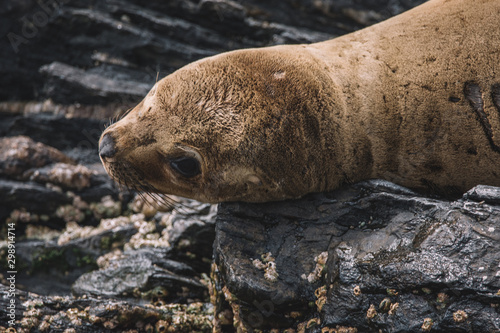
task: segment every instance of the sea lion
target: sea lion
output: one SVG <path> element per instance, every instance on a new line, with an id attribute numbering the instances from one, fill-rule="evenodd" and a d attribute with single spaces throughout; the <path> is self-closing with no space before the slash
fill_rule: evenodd
<path id="1" fill-rule="evenodd" d="M 500 186 L 500 10 L 499 0 L 432 0 L 409 11 L 376 25 L 329 41 L 306 45 L 290 45 L 234 51 L 217 55 L 189 64 L 158 82 L 138 106 L 103 132 L 100 142 L 100 156 L 107 172 L 118 182 L 142 191 L 177 195 L 207 202 L 240 201 L 259 202 L 302 197 L 305 193 L 332 190 L 344 184 L 371 178 L 382 178 L 416 190 L 445 194 L 462 193 L 477 184 Z"/>

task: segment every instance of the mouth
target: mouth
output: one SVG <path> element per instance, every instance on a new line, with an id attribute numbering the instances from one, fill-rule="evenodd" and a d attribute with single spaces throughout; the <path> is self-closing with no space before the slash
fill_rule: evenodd
<path id="1" fill-rule="evenodd" d="M 111 178 L 117 183 L 120 189 L 125 192 L 130 191 L 136 192 L 137 194 L 144 202 L 153 203 L 157 209 L 174 208 L 177 206 L 178 202 L 169 196 L 162 193 L 153 185 L 147 181 L 143 172 L 129 163 L 121 161 L 106 161 L 104 164 L 106 171 Z"/>

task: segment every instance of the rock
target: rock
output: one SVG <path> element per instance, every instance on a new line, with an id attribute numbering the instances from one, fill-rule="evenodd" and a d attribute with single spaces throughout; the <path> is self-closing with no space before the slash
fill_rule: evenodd
<path id="1" fill-rule="evenodd" d="M 190 300 L 202 301 L 207 298 L 207 291 L 205 286 L 199 279 L 195 277 L 196 273 L 191 267 L 184 263 L 164 258 L 168 256 L 168 248 L 145 248 L 138 250 L 125 251 L 119 259 L 114 260 L 105 268 L 81 276 L 72 286 L 73 294 L 77 296 L 90 295 L 117 298 L 131 298 L 135 296 L 140 299 L 147 298 L 155 298 L 154 302 L 171 303 L 186 303 Z M 150 292 L 161 290 L 161 295 L 153 294 Z"/>
<path id="2" fill-rule="evenodd" d="M 90 187 L 91 183 L 92 173 L 87 167 L 80 165 L 75 166 L 64 163 L 56 163 L 47 168 L 40 168 L 24 175 L 28 176 L 29 180 L 41 183 L 49 183 L 69 189 L 80 190 Z"/>
<path id="3" fill-rule="evenodd" d="M 59 150 L 25 136 L 0 138 L 0 199 L 2 203 L 0 210 L 0 219 L 5 219 L 9 216 L 9 221 L 14 222 L 19 221 L 26 224 L 18 230 L 20 237 L 28 222 L 62 229 L 62 221 L 72 221 L 94 224 L 98 218 L 116 216 L 121 213 L 121 203 L 119 203 L 119 209 L 115 209 L 115 215 L 99 213 L 98 209 L 105 208 L 100 203 L 105 196 L 113 196 L 116 200 L 120 195 L 100 164 L 95 170 L 79 164 Z M 16 218 L 20 216 L 17 211 L 31 215 L 30 219 L 24 221 Z"/>
<path id="4" fill-rule="evenodd" d="M 117 100 L 122 100 L 128 96 L 133 100 L 137 100 L 146 95 L 151 88 L 150 84 L 125 80 L 122 81 L 106 77 L 97 73 L 86 71 L 58 62 L 54 62 L 40 67 L 40 73 L 47 78 L 45 85 L 45 91 L 47 95 L 53 97 L 57 96 L 57 99 L 69 103 L 83 101 L 98 104 L 104 99 Z M 56 85 L 59 89 L 56 91 L 52 91 Z M 79 94 L 74 94 L 76 90 Z"/>
<path id="5" fill-rule="evenodd" d="M 34 142 L 30 137 L 23 136 L 0 138 L 0 176 L 4 176 L 15 179 L 26 179 L 24 173 L 30 169 L 43 167 L 49 164 L 58 162 L 71 163 L 75 163 L 71 159 L 56 149 L 43 144 Z"/>
<path id="6" fill-rule="evenodd" d="M 65 296 L 52 297 L 42 296 L 15 289 L 16 295 L 13 314 L 20 323 L 17 332 L 59 332 L 106 333 L 111 331 L 122 332 L 210 332 L 213 313 L 213 307 L 206 303 L 146 305 L 130 304 L 124 301 L 119 301 L 89 297 L 76 298 Z M 0 301 L 0 330 L 6 330 L 8 322 L 11 318 L 7 310 L 12 298 L 2 297 Z M 7 286 L 0 284 L 0 294 L 7 295 L 9 290 Z"/>
<path id="7" fill-rule="evenodd" d="M 210 270 L 210 265 L 212 261 L 212 251 L 213 241 L 215 237 L 215 218 L 217 210 L 217 205 L 201 204 L 195 201 L 183 199 L 180 205 L 170 214 L 165 214 L 160 218 L 162 223 L 166 226 L 164 232 L 168 237 L 168 241 L 172 247 L 172 255 L 182 261 L 187 262 L 199 273 L 208 273 Z"/>
<path id="8" fill-rule="evenodd" d="M 350 327 L 358 332 L 420 332 L 425 318 L 430 318 L 433 332 L 469 331 L 476 332 L 492 332 L 499 329 L 500 280 L 498 276 L 500 257 L 500 205 L 462 199 L 452 202 L 422 197 L 384 181 L 368 181 L 330 193 L 309 195 L 300 200 L 261 204 L 226 203 L 219 205 L 214 252 L 220 284 L 218 290 L 226 290 L 224 298 L 219 291 L 219 297 L 228 299 L 241 328 L 298 328 L 316 318 L 319 323 L 316 330 L 323 328 Z M 275 278 L 269 279 L 266 262 L 274 262 Z M 499 194 L 499 189 L 488 188 L 487 195 L 493 203 L 493 193 Z M 453 315 L 462 310 L 468 318 L 457 320 Z M 484 193 L 484 187 L 478 187 L 467 193 Z M 216 311 L 221 312 L 228 308 L 227 304 L 218 307 Z"/>
<path id="9" fill-rule="evenodd" d="M 141 214 L 133 215 L 130 220 L 138 231 L 127 242 L 123 247 L 125 251 L 102 265 L 101 269 L 81 276 L 73 286 L 73 292 L 77 295 L 91 294 L 98 296 L 119 298 L 137 296 L 142 297 L 156 288 L 163 288 L 164 294 L 161 302 L 186 302 L 190 299 L 202 300 L 207 297 L 206 285 L 202 283 L 202 274 L 209 271 L 211 259 L 207 250 L 211 248 L 214 237 L 214 222 L 215 206 L 186 200 L 181 204 L 184 212 L 160 213 L 153 220 L 149 221 Z M 81 236 L 73 231 L 71 238 L 79 239 Z M 103 221 L 101 229 L 114 220 Z M 94 234 L 102 232 L 97 229 L 90 232 Z M 64 234 L 59 239 L 65 239 Z"/>
<path id="10" fill-rule="evenodd" d="M 500 188 L 491 186 L 479 185 L 470 190 L 464 195 L 464 199 L 466 199 L 478 202 L 485 202 L 491 204 L 500 205 Z"/>
<path id="11" fill-rule="evenodd" d="M 17 101 L 44 101 L 49 99 L 58 104 L 108 105 L 118 102 L 129 107 L 140 100 L 157 79 L 190 62 L 211 55 L 233 49 L 264 46 L 287 43 L 300 43 L 320 41 L 353 31 L 401 12 L 423 2 L 423 0 L 346 1 L 317 1 L 305 0 L 277 2 L 218 0 L 178 0 L 165 2 L 155 1 L 145 3 L 133 0 L 115 0 L 91 4 L 85 1 L 45 1 L 35 2 L 7 0 L 0 10 L 0 56 L 3 60 L 0 66 L 0 85 L 5 88 L 0 92 L 0 101 L 6 101 L 2 108 L 8 110 Z"/>
<path id="12" fill-rule="evenodd" d="M 161 287 L 165 294 L 160 300 L 164 303 L 190 303 L 207 299 L 206 276 L 210 266 L 210 250 L 214 237 L 214 220 L 215 206 L 186 201 L 182 204 L 185 210 L 184 214 L 176 212 L 159 214 L 156 219 L 148 220 L 141 214 L 111 218 L 102 218 L 97 227 L 81 226 L 69 219 L 64 230 L 55 239 L 45 240 L 16 240 L 16 265 L 20 268 L 16 279 L 18 286 L 29 286 L 30 291 L 46 295 L 68 295 L 71 289 L 78 296 L 89 295 L 129 299 L 142 304 L 144 297 L 149 297 L 152 291 Z M 36 225 L 41 221 L 33 221 L 25 214 L 19 216 L 15 222 L 16 236 L 22 220 L 27 220 Z M 6 242 L 0 246 L 0 257 L 5 257 L 8 249 Z M 78 207 L 84 203 L 74 203 L 72 207 Z"/>
<path id="13" fill-rule="evenodd" d="M 0 219 L 4 220 L 11 215 L 11 221 L 17 222 L 18 220 L 14 217 L 18 212 L 23 211 L 31 215 L 36 215 L 36 221 L 41 223 L 45 220 L 49 220 L 48 215 L 54 214 L 59 206 L 71 203 L 73 201 L 65 194 L 60 191 L 43 186 L 35 183 L 6 180 L 0 179 L 0 202 L 3 202 L 0 206 Z M 60 219 L 56 219 L 50 222 L 52 227 L 58 226 L 60 230 Z M 22 236 L 22 229 L 20 227 L 18 236 Z M 47 218 L 41 217 L 45 215 Z"/>
<path id="14" fill-rule="evenodd" d="M 128 241 L 136 231 L 133 225 L 127 224 L 117 225 L 113 228 L 103 229 L 93 233 L 94 228 L 88 227 L 82 228 L 70 223 L 68 227 L 58 239 L 46 240 L 16 240 L 16 264 L 19 268 L 16 279 L 18 288 L 22 286 L 33 292 L 44 295 L 69 295 L 74 281 L 83 274 L 97 268 L 96 260 L 100 256 Z M 7 250 L 5 243 L 0 248 L 0 254 L 5 254 Z M 73 233 L 73 237 L 69 236 L 68 233 Z"/>
<path id="15" fill-rule="evenodd" d="M 68 157 L 76 162 L 87 165 L 100 162 L 97 152 L 97 148 L 99 137 L 109 120 L 97 120 L 78 118 L 67 118 L 62 115 L 39 114 L 21 115 L 16 115 L 0 113 L 0 137 L 8 137 L 2 140 L 8 140 L 5 146 L 10 146 L 22 137 L 27 137 L 31 138 L 31 149 L 38 149 L 37 143 L 49 146 L 55 148 L 67 156 L 58 160 L 47 160 L 45 164 L 59 162 L 67 162 Z M 15 140 L 11 137 L 19 137 Z"/>
<path id="16" fill-rule="evenodd" d="M 97 205 L 105 199 L 110 197 L 112 198 L 119 199 L 120 204 L 122 205 L 130 201 L 131 197 L 131 193 L 124 193 L 120 192 L 115 183 L 112 182 L 107 174 L 103 170 L 100 164 L 96 173 L 92 173 L 90 179 L 90 186 L 81 190 L 74 191 L 76 195 L 80 197 L 83 200 L 89 203 L 94 203 Z M 112 214 L 108 214 L 104 217 L 117 216 Z"/>

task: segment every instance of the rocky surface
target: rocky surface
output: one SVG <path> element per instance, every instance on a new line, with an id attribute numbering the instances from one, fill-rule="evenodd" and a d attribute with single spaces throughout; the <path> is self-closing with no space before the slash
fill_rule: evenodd
<path id="1" fill-rule="evenodd" d="M 207 332 L 211 330 L 211 322 L 213 315 L 213 308 L 210 304 L 204 303 L 179 304 L 143 305 L 132 304 L 122 301 L 90 297 L 73 298 L 68 296 L 48 297 L 17 290 L 18 297 L 23 303 L 12 311 L 19 318 L 23 318 L 17 332 L 63 332 L 68 333 L 72 332 L 93 333 L 126 332 L 130 333 L 137 332 Z M 5 311 L 0 311 L 0 322 L 5 323 L 10 320 Z M 4 310 L 9 304 L 7 298 L 0 298 L 0 305 Z M 10 290 L 0 283 L 0 294 L 7 294 Z"/>
<path id="2" fill-rule="evenodd" d="M 225 203 L 220 205 L 216 223 L 216 236 L 214 251 L 219 278 L 220 297 L 218 311 L 224 311 L 230 306 L 237 320 L 236 324 L 243 329 L 264 328 L 289 328 L 301 330 L 307 326 L 314 332 L 344 328 L 344 332 L 496 332 L 500 330 L 500 221 L 499 188 L 480 186 L 468 192 L 463 199 L 452 202 L 418 196 L 410 191 L 385 181 L 371 181 L 357 184 L 348 188 L 330 193 L 310 195 L 300 200 L 266 204 Z"/>
<path id="3" fill-rule="evenodd" d="M 21 235 L 29 223 L 35 223 L 39 226 L 47 226 L 61 230 L 66 222 L 72 221 L 87 224 L 96 224 L 100 218 L 116 216 L 121 212 L 122 203 L 113 201 L 113 196 L 116 201 L 120 195 L 118 190 L 105 174 L 99 165 L 90 165 L 86 166 L 78 163 L 63 152 L 51 146 L 38 142 L 26 136 L 13 136 L 0 139 L 0 199 L 2 203 L 0 210 L 0 219 L 15 222 L 20 222 L 18 231 Z"/>
<path id="4" fill-rule="evenodd" d="M 0 85 L 4 88 L 0 92 L 0 111 L 43 109 L 53 112 L 51 103 L 34 106 L 33 101 L 43 102 L 49 99 L 57 104 L 72 105 L 60 110 L 80 117 L 84 114 L 103 116 L 96 107 L 89 109 L 88 105 L 108 107 L 108 111 L 129 107 L 142 98 L 157 79 L 192 61 L 227 50 L 287 43 L 306 43 L 324 40 L 356 30 L 396 14 L 423 2 L 423 0 L 342 1 L 336 0 L 319 1 L 303 0 L 266 2 L 255 0 L 248 1 L 218 0 L 188 0 L 160 1 L 114 0 L 100 1 L 64 0 L 19 1 L 7 0 L 0 9 L 1 22 L 0 27 Z"/>
<path id="5" fill-rule="evenodd" d="M 26 230 L 26 239 L 15 243 L 15 253 L 16 267 L 15 282 L 10 290 L 11 282 L 7 262 L 8 244 L 0 244 L 0 256 L 2 260 L 0 325 L 8 323 L 10 311 L 7 307 L 11 299 L 8 290 L 15 293 L 16 326 L 23 332 L 64 332 L 68 329 L 75 329 L 79 332 L 106 332 L 133 329 L 143 332 L 156 331 L 183 332 L 210 331 L 213 318 L 213 307 L 209 302 L 209 278 L 216 206 L 189 201 L 182 201 L 182 211 L 158 212 L 150 219 L 141 213 L 111 218 L 101 218 L 98 227 L 82 226 L 73 221 L 67 222 L 62 232 L 52 233 L 48 228 L 42 229 L 31 226 Z M 23 223 L 10 218 L 6 225 Z"/>

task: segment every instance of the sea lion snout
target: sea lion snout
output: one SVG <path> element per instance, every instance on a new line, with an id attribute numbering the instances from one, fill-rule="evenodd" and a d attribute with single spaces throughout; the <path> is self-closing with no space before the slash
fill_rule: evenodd
<path id="1" fill-rule="evenodd" d="M 109 133 L 105 133 L 102 137 L 99 144 L 99 155 L 102 159 L 111 158 L 116 154 L 116 149 L 114 140 L 111 134 Z"/>

